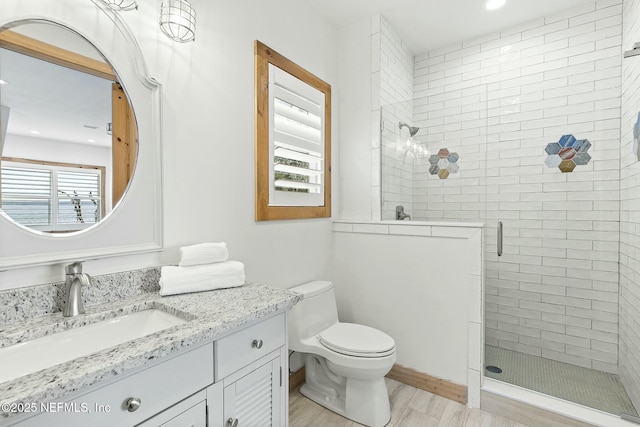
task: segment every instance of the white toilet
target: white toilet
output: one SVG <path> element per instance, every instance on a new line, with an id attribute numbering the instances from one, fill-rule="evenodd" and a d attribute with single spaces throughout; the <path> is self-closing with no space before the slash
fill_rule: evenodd
<path id="1" fill-rule="evenodd" d="M 390 408 L 388 392 L 383 378 L 391 369 L 396 359 L 395 341 L 390 336 L 376 329 L 363 325 L 339 322 L 332 283 L 325 281 L 313 281 L 290 289 L 303 295 L 304 299 L 293 307 L 288 317 L 289 349 L 304 353 L 306 381 L 300 390 L 302 394 L 337 413 L 364 425 L 375 427 L 382 427 L 390 421 Z"/>

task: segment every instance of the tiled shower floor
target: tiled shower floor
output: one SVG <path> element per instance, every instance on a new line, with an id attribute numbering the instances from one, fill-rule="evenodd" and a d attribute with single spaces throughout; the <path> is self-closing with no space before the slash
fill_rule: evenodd
<path id="1" fill-rule="evenodd" d="M 485 376 L 505 382 L 617 415 L 624 413 L 636 416 L 638 415 L 617 376 L 612 374 L 513 351 L 490 346 L 485 346 L 485 366 L 497 366 L 503 370 L 500 374 L 492 373 L 485 369 Z"/>

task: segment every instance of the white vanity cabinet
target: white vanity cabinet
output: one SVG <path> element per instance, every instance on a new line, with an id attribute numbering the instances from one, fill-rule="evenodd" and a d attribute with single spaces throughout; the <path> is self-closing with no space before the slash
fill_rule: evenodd
<path id="1" fill-rule="evenodd" d="M 35 427 L 65 426 L 120 427 L 227 427 L 286 426 L 288 422 L 287 410 L 288 400 L 288 354 L 286 346 L 286 318 L 284 312 L 249 325 L 219 339 L 178 355 L 100 387 L 96 385 L 87 393 L 66 401 L 56 413 L 43 413 L 29 418 L 11 419 L 1 422 L 0 426 Z"/>
<path id="2" fill-rule="evenodd" d="M 284 314 L 266 320 L 256 325 L 243 329 L 216 342 L 216 380 L 222 380 L 224 388 L 224 396 L 223 427 L 281 426 L 286 424 L 287 415 L 280 409 L 286 406 L 288 385 L 286 378 L 288 373 L 286 341 L 286 320 Z"/>
<path id="3" fill-rule="evenodd" d="M 180 354 L 167 360 L 109 383 L 103 386 L 97 385 L 89 392 L 69 400 L 51 401 L 43 407 L 39 404 L 38 410 L 43 413 L 24 420 L 15 425 L 21 427 L 48 427 L 52 426 L 79 427 L 91 426 L 95 427 L 132 426 L 136 425 L 213 383 L 213 343 L 209 343 L 198 348 Z"/>

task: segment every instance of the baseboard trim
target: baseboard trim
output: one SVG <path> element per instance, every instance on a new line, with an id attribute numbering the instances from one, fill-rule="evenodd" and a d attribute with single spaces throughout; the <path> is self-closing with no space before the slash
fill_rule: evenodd
<path id="1" fill-rule="evenodd" d="M 304 384 L 306 378 L 305 373 L 305 368 L 303 367 L 297 371 L 289 375 L 289 392 L 296 390 L 299 387 L 303 384 Z"/>
<path id="2" fill-rule="evenodd" d="M 458 384 L 425 374 L 410 368 L 395 364 L 386 377 L 400 382 L 429 392 L 463 404 L 467 404 L 467 387 L 463 385 Z M 303 366 L 302 368 L 295 372 L 289 376 L 289 391 L 293 391 L 305 383 L 305 370 Z"/>
<path id="3" fill-rule="evenodd" d="M 504 417 L 525 425 L 537 426 L 548 425 L 552 425 L 555 427 L 595 427 L 595 425 L 576 420 L 529 404 L 490 392 L 483 390 L 481 392 L 481 409 Z"/>
<path id="4" fill-rule="evenodd" d="M 429 392 L 463 404 L 467 404 L 467 386 L 455 383 L 423 373 L 413 369 L 401 365 L 395 364 L 386 377 L 400 382 Z"/>

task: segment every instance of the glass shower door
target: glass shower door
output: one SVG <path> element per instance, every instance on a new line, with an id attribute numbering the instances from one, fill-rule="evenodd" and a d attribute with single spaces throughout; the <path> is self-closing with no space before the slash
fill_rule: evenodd
<path id="1" fill-rule="evenodd" d="M 487 217 L 485 267 L 485 376 L 615 414 L 625 413 L 637 415 L 617 375 L 618 371 L 619 195 L 619 138 L 614 137 L 615 127 L 608 132 L 597 131 L 591 126 L 579 124 L 541 131 L 506 131 L 522 124 L 514 119 L 522 109 L 520 95 L 500 98 L 493 125 L 489 126 L 487 154 Z"/>

